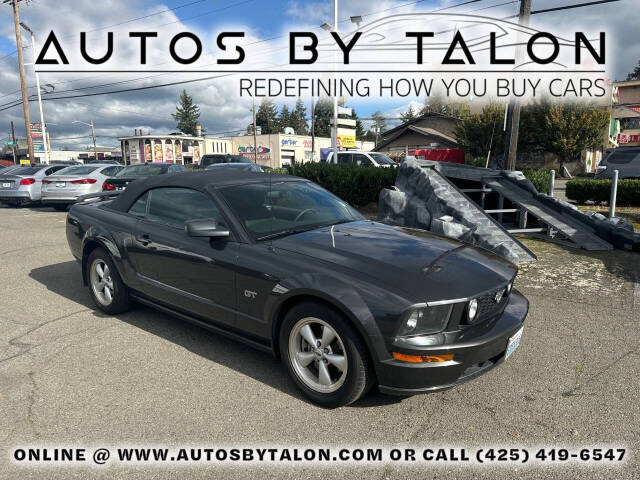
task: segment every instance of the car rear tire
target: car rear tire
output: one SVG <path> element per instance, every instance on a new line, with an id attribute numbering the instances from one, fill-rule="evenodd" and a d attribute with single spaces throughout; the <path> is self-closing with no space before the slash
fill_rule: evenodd
<path id="1" fill-rule="evenodd" d="M 99 309 L 108 314 L 117 314 L 122 313 L 130 309 L 131 303 L 127 287 L 123 282 L 109 254 L 103 248 L 96 248 L 90 254 L 86 263 L 86 278 L 88 279 L 89 287 L 94 302 Z"/>
<path id="2" fill-rule="evenodd" d="M 342 314 L 325 304 L 313 302 L 305 302 L 294 306 L 286 315 L 280 330 L 279 342 L 282 361 L 299 389 L 311 400 L 325 407 L 334 408 L 353 403 L 366 393 L 374 383 L 375 377 L 366 345 L 356 330 Z"/>

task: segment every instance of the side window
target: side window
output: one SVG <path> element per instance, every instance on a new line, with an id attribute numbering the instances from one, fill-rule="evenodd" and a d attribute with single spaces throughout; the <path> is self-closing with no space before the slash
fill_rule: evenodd
<path id="1" fill-rule="evenodd" d="M 187 169 L 184 166 L 180 165 L 174 165 L 169 167 L 169 173 L 174 173 L 183 172 Z"/>
<path id="2" fill-rule="evenodd" d="M 338 153 L 338 162 L 336 163 L 343 164 L 351 164 L 352 162 L 352 154 L 348 153 Z"/>
<path id="3" fill-rule="evenodd" d="M 365 165 L 372 165 L 371 161 L 366 155 L 362 154 L 353 154 L 353 163 L 360 166 L 360 165 L 364 166 Z"/>
<path id="4" fill-rule="evenodd" d="M 112 166 L 114 167 L 110 167 L 104 168 L 101 172 L 102 174 L 106 176 L 114 176 L 120 169 L 120 167 L 116 166 Z"/>
<path id="5" fill-rule="evenodd" d="M 217 223 L 224 224 L 219 210 L 210 198 L 204 194 L 195 190 L 183 188 L 168 188 L 157 188 L 151 191 L 148 208 L 147 219 L 151 221 L 177 228 L 183 228 L 185 221 L 199 219 L 214 219 Z"/>
<path id="6" fill-rule="evenodd" d="M 146 216 L 147 212 L 147 206 L 149 194 L 148 192 L 139 197 L 133 204 L 128 211 L 131 215 L 142 218 Z"/>

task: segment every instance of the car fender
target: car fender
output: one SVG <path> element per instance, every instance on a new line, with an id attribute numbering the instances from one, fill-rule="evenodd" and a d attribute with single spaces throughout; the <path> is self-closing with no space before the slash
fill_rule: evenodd
<path id="1" fill-rule="evenodd" d="M 334 276 L 318 273 L 304 273 L 280 281 L 274 288 L 265 305 L 265 311 L 266 319 L 271 322 L 274 353 L 279 354 L 278 342 L 281 307 L 295 298 L 316 298 L 331 304 L 345 315 L 362 336 L 374 360 L 381 360 L 389 356 L 381 333 L 371 311 L 357 289 L 348 283 Z"/>
<path id="2" fill-rule="evenodd" d="M 89 249 L 87 247 L 92 244 L 97 244 L 108 252 L 121 278 L 126 278 L 122 255 L 116 243 L 110 234 L 105 230 L 91 225 L 86 231 L 82 240 L 82 269 L 83 281 L 85 285 L 88 285 L 88 280 L 86 276 L 86 262 L 89 255 Z"/>

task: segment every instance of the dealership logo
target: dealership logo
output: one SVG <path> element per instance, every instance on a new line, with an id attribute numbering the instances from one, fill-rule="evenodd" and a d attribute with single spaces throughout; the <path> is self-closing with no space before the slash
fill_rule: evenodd
<path id="1" fill-rule="evenodd" d="M 431 56 L 428 63 L 435 61 L 440 65 L 479 65 L 478 56 L 488 56 L 486 64 L 494 66 L 512 65 L 517 67 L 525 64 L 546 65 L 555 64 L 563 48 L 573 50 L 574 65 L 581 65 L 584 59 L 602 66 L 605 62 L 605 32 L 599 32 L 598 39 L 590 38 L 583 32 L 575 32 L 570 39 L 547 31 L 540 31 L 511 22 L 480 16 L 459 14 L 415 13 L 406 15 L 395 15 L 377 20 L 350 33 L 329 32 L 324 41 L 314 32 L 297 31 L 289 33 L 288 65 L 314 65 L 320 62 L 323 53 L 337 54 L 337 64 L 350 65 L 353 61 L 381 53 L 404 54 L 411 52 L 414 66 L 427 64 L 427 52 L 435 52 L 438 58 Z M 126 33 L 125 40 L 136 44 L 138 51 L 137 63 L 141 66 L 147 65 L 147 52 L 153 42 L 168 41 L 167 54 L 176 65 L 195 65 L 201 57 L 204 49 L 202 40 L 193 32 L 181 32 L 167 39 L 160 39 L 158 31 L 136 31 Z M 242 42 L 246 32 L 225 30 L 216 36 L 216 45 L 220 57 L 215 62 L 219 65 L 243 65 L 252 54 Z M 114 57 L 114 32 L 107 32 L 105 40 L 89 41 L 86 32 L 79 32 L 79 56 L 86 65 L 105 65 Z M 36 65 L 70 65 L 68 51 L 52 29 L 43 45 L 36 60 Z M 521 62 L 513 56 L 501 56 L 504 47 L 520 46 L 525 51 Z M 450 25 L 450 30 L 439 31 L 428 29 L 432 25 Z M 189 54 L 180 53 L 180 46 L 189 50 Z"/>

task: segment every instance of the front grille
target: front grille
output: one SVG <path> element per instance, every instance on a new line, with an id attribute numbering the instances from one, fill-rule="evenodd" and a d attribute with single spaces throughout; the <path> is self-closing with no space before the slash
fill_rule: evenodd
<path id="1" fill-rule="evenodd" d="M 478 312 L 473 322 L 470 322 L 474 324 L 493 317 L 501 313 L 504 309 L 508 300 L 508 295 L 506 295 L 506 287 L 502 287 L 493 290 L 483 295 L 476 298 L 478 305 Z M 497 303 L 495 300 L 496 296 L 499 292 L 504 292 Z"/>

